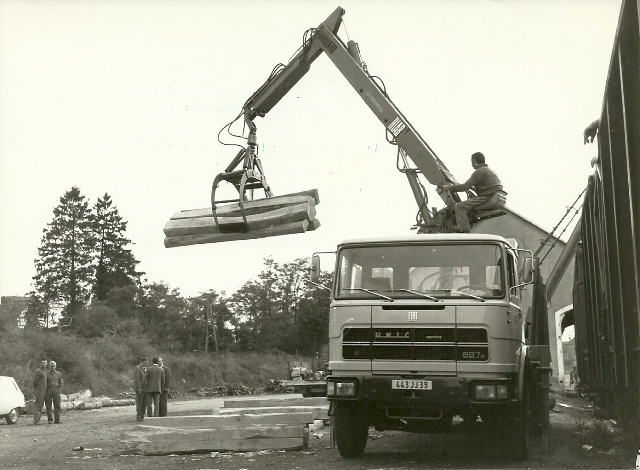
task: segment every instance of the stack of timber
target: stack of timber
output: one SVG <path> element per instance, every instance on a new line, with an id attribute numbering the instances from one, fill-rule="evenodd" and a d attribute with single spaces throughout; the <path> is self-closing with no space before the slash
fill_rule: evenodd
<path id="1" fill-rule="evenodd" d="M 181 453 L 203 453 L 217 451 L 249 452 L 273 449 L 284 450 L 294 450 L 303 449 L 308 446 L 308 424 L 314 422 L 310 413 L 272 413 L 260 415 L 231 415 L 175 416 L 144 418 L 150 425 L 137 425 L 133 431 L 122 433 L 119 443 L 119 453 L 124 454 L 163 455 Z"/>
<path id="2" fill-rule="evenodd" d="M 60 407 L 61 411 L 94 409 L 113 406 L 127 406 L 135 404 L 135 400 L 127 398 L 121 399 L 115 399 L 105 396 L 97 397 L 93 397 L 91 390 L 86 390 L 70 394 L 61 394 L 61 402 Z M 26 402 L 25 407 L 26 414 L 34 414 L 35 408 L 35 402 L 33 399 Z M 42 410 L 47 409 L 43 406 Z"/>
<path id="3" fill-rule="evenodd" d="M 243 414 L 259 415 L 265 413 L 295 413 L 306 412 L 311 413 L 314 420 L 328 420 L 329 401 L 325 397 L 305 398 L 299 395 L 293 395 L 280 398 L 260 399 L 236 399 L 226 400 L 223 406 L 220 410 L 220 415 L 231 414 Z"/>
<path id="4" fill-rule="evenodd" d="M 164 228 L 165 239 L 164 243 L 167 248 L 200 244 L 244 240 L 299 233 L 315 230 L 321 225 L 316 217 L 315 207 L 319 202 L 318 190 L 314 189 L 303 192 L 248 201 L 243 204 L 248 230 L 244 229 L 243 212 L 238 203 L 219 206 L 216 211 L 218 225 L 216 225 L 211 208 L 186 210 L 173 214 Z"/>
<path id="5" fill-rule="evenodd" d="M 228 451 L 243 452 L 267 450 L 296 450 L 308 448 L 309 438 L 309 425 L 314 425 L 314 416 L 326 416 L 328 409 L 328 401 L 320 403 L 318 399 L 304 399 L 300 396 L 295 396 L 289 399 L 226 400 L 218 415 L 176 416 L 145 418 L 145 425 L 138 425 L 131 431 L 123 433 L 119 441 L 119 452 L 123 454 L 164 455 L 179 453 L 201 453 L 217 451 Z M 324 408 L 324 414 L 316 409 Z"/>

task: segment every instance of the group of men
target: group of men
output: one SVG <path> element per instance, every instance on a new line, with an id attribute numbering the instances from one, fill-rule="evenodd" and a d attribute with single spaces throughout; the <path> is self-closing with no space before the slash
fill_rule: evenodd
<path id="1" fill-rule="evenodd" d="M 171 379 L 170 367 L 165 366 L 161 357 L 153 357 L 151 366 L 148 365 L 148 357 L 143 357 L 134 371 L 134 388 L 136 400 L 136 413 L 138 421 L 143 421 L 145 414 L 145 410 L 148 417 L 166 416 L 168 395 Z"/>
<path id="2" fill-rule="evenodd" d="M 61 390 L 64 383 L 60 372 L 56 370 L 57 366 L 56 361 L 50 360 L 47 365 L 47 360 L 42 360 L 39 367 L 34 374 L 33 384 L 35 400 L 34 421 L 34 425 L 38 425 L 40 421 L 43 406 L 46 405 L 46 409 L 48 420 L 48 424 L 61 424 L 60 416 L 61 408 Z"/>

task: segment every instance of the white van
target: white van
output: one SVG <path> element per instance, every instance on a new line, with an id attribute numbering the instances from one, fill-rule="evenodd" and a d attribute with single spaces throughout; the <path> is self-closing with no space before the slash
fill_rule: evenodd
<path id="1" fill-rule="evenodd" d="M 24 396 L 13 377 L 0 376 L 0 418 L 4 417 L 8 424 L 15 424 L 17 421 L 20 413 L 24 411 L 25 403 Z"/>

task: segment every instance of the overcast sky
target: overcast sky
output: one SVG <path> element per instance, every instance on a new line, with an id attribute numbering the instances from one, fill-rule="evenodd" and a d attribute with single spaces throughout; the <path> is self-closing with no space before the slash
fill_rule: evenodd
<path id="1" fill-rule="evenodd" d="M 92 205 L 107 192 L 127 223 L 133 251 L 149 282 L 163 282 L 189 296 L 211 289 L 232 293 L 262 270 L 264 256 L 282 263 L 320 251 L 332 250 L 341 239 L 411 233 L 417 208 L 405 177 L 396 170 L 396 148 L 386 143 L 384 128 L 327 57 L 321 56 L 297 86 L 263 119 L 256 119 L 260 152 L 267 178 L 276 196 L 317 187 L 321 199 L 316 215 L 323 225 L 315 232 L 256 240 L 165 249 L 163 227 L 175 211 L 208 207 L 213 178 L 229 164 L 238 149 L 218 144 L 218 130 L 236 117 L 246 99 L 264 82 L 276 63 L 286 63 L 302 43 L 304 31 L 323 22 L 339 4 L 344 8 L 347 37 L 357 42 L 370 72 L 383 80 L 390 97 L 457 178 L 464 182 L 471 172 L 469 154 L 481 150 L 509 193 L 507 206 L 545 229 L 552 229 L 585 186 L 596 147 L 582 145 L 583 127 L 599 117 L 621 0 L 424 1 L 232 1 L 22 1 L 0 0 L 0 295 L 23 295 L 30 290 L 41 235 L 64 193 L 77 185 Z M 443 206 L 433 187 L 429 188 L 430 206 Z M 339 35 L 347 41 L 344 25 Z"/>

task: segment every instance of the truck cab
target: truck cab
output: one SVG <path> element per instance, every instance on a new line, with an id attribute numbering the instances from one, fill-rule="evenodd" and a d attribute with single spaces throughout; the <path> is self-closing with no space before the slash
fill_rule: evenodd
<path id="1" fill-rule="evenodd" d="M 330 401 L 338 449 L 344 457 L 354 457 L 364 453 L 369 427 L 414 432 L 448 432 L 456 415 L 470 426 L 480 420 L 497 431 L 508 428 L 503 437 L 510 439 L 509 447 L 522 458 L 526 452 L 525 362 L 526 354 L 523 314 L 521 310 L 521 288 L 531 280 L 531 257 L 521 261 L 525 279 L 519 280 L 518 250 L 502 236 L 474 234 L 430 234 L 404 237 L 349 240 L 338 245 L 331 294 L 327 396 Z M 320 272 L 319 257 L 313 257 L 312 277 Z"/>

